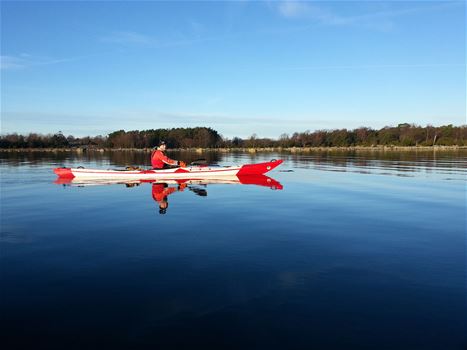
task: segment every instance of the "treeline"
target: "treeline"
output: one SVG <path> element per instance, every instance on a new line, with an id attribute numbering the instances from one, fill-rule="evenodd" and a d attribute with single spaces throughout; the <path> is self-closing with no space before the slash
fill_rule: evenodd
<path id="1" fill-rule="evenodd" d="M 436 145 L 441 146 L 467 146 L 467 125 L 459 126 L 448 125 L 444 126 L 436 127 L 429 125 L 425 127 L 405 123 L 393 128 L 389 126 L 378 130 L 366 127 L 362 127 L 352 130 L 344 129 L 324 130 L 297 132 L 291 135 L 286 134 L 282 134 L 277 141 L 266 138 L 258 138 L 255 134 L 245 140 L 237 138 L 223 141 L 232 147 L 251 147 L 255 148 L 268 147 L 342 147 L 365 146 L 369 147 L 374 146 L 432 146 Z"/>
<path id="2" fill-rule="evenodd" d="M 55 134 L 43 135 L 35 133 L 31 133 L 27 135 L 19 135 L 15 133 L 0 136 L 0 148 L 72 148 L 76 147 L 97 148 L 151 148 L 158 145 L 161 140 L 165 141 L 169 148 L 207 148 L 219 146 L 222 141 L 221 137 L 214 129 L 203 127 L 190 128 L 155 129 L 140 131 L 127 131 L 121 130 L 113 132 L 106 136 L 85 137 L 79 138 L 72 136 L 66 136 L 59 132 Z"/>
<path id="3" fill-rule="evenodd" d="M 224 138 L 216 131 L 210 128 L 203 127 L 191 128 L 156 129 L 140 131 L 127 131 L 121 130 L 113 132 L 106 136 L 84 137 L 65 136 L 61 132 L 49 135 L 44 135 L 33 133 L 26 135 L 10 134 L 0 135 L 0 148 L 71 148 L 75 147 L 106 148 L 151 148 L 157 145 L 163 139 L 170 148 L 243 148 L 287 147 L 330 147 L 375 146 L 467 146 L 467 125 L 457 126 L 449 125 L 436 127 L 430 125 L 423 127 L 407 123 L 392 127 L 385 127 L 378 130 L 366 127 L 362 127 L 352 130 L 344 129 L 324 130 L 297 132 L 291 135 L 283 134 L 278 139 L 260 138 L 254 134 L 248 138 L 244 139 L 237 137 L 230 139 Z"/>
<path id="4" fill-rule="evenodd" d="M 92 145 L 99 146 L 104 145 L 106 141 L 106 137 L 101 136 L 76 138 L 73 136 L 64 136 L 60 131 L 59 133 L 46 135 L 35 133 L 31 133 L 27 135 L 22 135 L 15 133 L 3 135 L 0 136 L 0 148 L 66 148 Z"/>
<path id="5" fill-rule="evenodd" d="M 165 141 L 169 148 L 207 148 L 219 146 L 222 140 L 218 132 L 210 128 L 204 127 L 198 127 L 194 128 L 155 129 L 140 131 L 128 131 L 120 130 L 109 134 L 105 144 L 112 148 L 150 148 L 158 145 L 161 140 Z"/>

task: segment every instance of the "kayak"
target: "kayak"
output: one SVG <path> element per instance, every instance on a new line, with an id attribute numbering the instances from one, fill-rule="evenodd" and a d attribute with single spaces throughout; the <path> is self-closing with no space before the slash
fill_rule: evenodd
<path id="1" fill-rule="evenodd" d="M 216 178 L 194 179 L 175 179 L 153 180 L 135 180 L 113 179 L 90 179 L 86 178 L 82 179 L 78 178 L 74 178 L 58 177 L 53 183 L 64 186 L 81 187 L 111 185 L 124 185 L 131 187 L 135 185 L 138 186 L 145 183 L 154 184 L 161 183 L 169 185 L 179 185 L 183 184 L 190 185 L 198 185 L 205 186 L 214 184 L 243 185 L 252 185 L 268 187 L 274 190 L 282 190 L 283 186 L 277 181 L 265 175 L 248 175 L 244 176 L 224 176 Z"/>
<path id="2" fill-rule="evenodd" d="M 61 178 L 94 179 L 109 179 L 146 180 L 173 179 L 201 179 L 222 177 L 231 176 L 241 176 L 262 175 L 272 170 L 281 164 L 284 160 L 274 160 L 268 162 L 252 164 L 247 164 L 235 166 L 201 165 L 189 165 L 185 167 L 181 167 L 164 169 L 138 169 L 134 170 L 122 169 L 110 169 L 106 170 L 100 169 L 88 169 L 83 167 L 73 168 L 62 167 L 54 169 L 54 173 Z"/>

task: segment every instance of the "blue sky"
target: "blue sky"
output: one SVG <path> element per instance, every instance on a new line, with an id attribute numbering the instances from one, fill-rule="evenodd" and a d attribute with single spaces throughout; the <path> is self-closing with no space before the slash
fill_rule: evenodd
<path id="1" fill-rule="evenodd" d="M 368 126 L 376 128 L 406 122 L 437 125 L 466 123 L 466 74 L 465 57 L 466 2 L 428 1 L 359 2 L 355 1 L 295 1 L 163 2 L 155 1 L 109 2 L 59 1 L 43 2 L 1 1 L 1 132 L 29 132 L 52 133 L 59 131 L 77 136 L 105 134 L 118 129 L 128 130 L 196 126 L 210 126 L 226 137 L 247 137 L 254 133 L 261 137 L 273 137 L 297 131 Z"/>

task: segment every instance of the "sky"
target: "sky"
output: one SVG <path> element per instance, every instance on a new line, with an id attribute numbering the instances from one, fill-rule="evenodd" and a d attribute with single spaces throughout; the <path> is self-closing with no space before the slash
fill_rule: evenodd
<path id="1" fill-rule="evenodd" d="M 183 1 L 1 1 L 1 133 L 55 133 L 61 130 L 66 136 L 105 135 L 113 131 L 202 126 L 212 127 L 225 137 L 278 137 L 284 133 L 366 126 L 376 128 L 407 122 L 422 125 L 466 124 L 466 2 L 462 1 Z"/>

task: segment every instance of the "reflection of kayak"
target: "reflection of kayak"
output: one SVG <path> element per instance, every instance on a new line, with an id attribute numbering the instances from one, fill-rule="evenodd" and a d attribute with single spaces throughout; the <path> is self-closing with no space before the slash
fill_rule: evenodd
<path id="1" fill-rule="evenodd" d="M 282 160 L 273 160 L 269 162 L 236 166 L 216 166 L 212 165 L 192 166 L 155 170 L 152 169 L 146 170 L 141 169 L 137 170 L 107 170 L 79 168 L 55 168 L 54 171 L 59 177 L 64 178 L 95 179 L 119 179 L 142 180 L 177 179 L 197 179 L 214 178 L 230 176 L 242 176 L 261 175 L 273 169 L 282 163 Z"/>
<path id="2" fill-rule="evenodd" d="M 255 185 L 269 187 L 272 189 L 282 190 L 283 186 L 277 181 L 265 175 L 251 175 L 243 176 L 225 176 L 217 178 L 203 179 L 169 179 L 161 181 L 157 180 L 133 180 L 111 179 L 86 179 L 66 177 L 60 177 L 54 182 L 55 184 L 75 186 L 79 187 L 92 186 L 122 184 L 129 185 L 129 186 L 142 184 L 143 183 L 159 183 L 157 182 L 165 183 L 169 185 L 178 185 L 182 184 L 191 185 L 227 184 L 236 184 Z"/>

